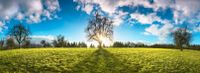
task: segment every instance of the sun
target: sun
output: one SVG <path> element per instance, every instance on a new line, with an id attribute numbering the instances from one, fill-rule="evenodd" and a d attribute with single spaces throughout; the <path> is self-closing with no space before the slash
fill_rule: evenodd
<path id="1" fill-rule="evenodd" d="M 114 43 L 107 38 L 103 38 L 105 39 L 102 39 L 103 44 L 106 46 L 110 46 Z"/>
<path id="2" fill-rule="evenodd" d="M 101 40 L 104 46 L 112 46 L 113 45 L 113 41 L 111 41 L 107 38 L 103 38 L 102 36 Z M 96 41 L 91 41 L 93 42 L 88 42 L 87 44 L 89 47 L 92 43 L 95 47 L 98 47 L 99 43 Z"/>

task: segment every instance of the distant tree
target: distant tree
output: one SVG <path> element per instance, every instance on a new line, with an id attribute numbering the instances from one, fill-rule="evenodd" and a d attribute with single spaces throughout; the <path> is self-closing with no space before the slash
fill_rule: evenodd
<path id="1" fill-rule="evenodd" d="M 0 49 L 3 49 L 4 43 L 4 39 L 1 39 L 0 42 Z"/>
<path id="2" fill-rule="evenodd" d="M 40 44 L 32 43 L 30 45 L 31 48 L 39 48 L 44 47 Z"/>
<path id="3" fill-rule="evenodd" d="M 45 47 L 52 47 L 52 45 L 48 42 L 46 42 Z"/>
<path id="4" fill-rule="evenodd" d="M 193 49 L 200 50 L 200 45 L 198 44 L 192 44 L 194 45 L 190 45 L 190 49 Z"/>
<path id="5" fill-rule="evenodd" d="M 16 44 L 15 43 L 14 39 L 12 37 L 8 37 L 6 40 L 6 48 L 9 49 L 14 49 Z"/>
<path id="6" fill-rule="evenodd" d="M 116 41 L 118 42 L 114 42 L 112 47 L 130 47 L 128 48 L 135 47 L 149 47 L 149 46 L 143 43 L 137 42 L 139 43 L 129 42 L 122 42 Z"/>
<path id="7" fill-rule="evenodd" d="M 87 44 L 83 42 L 70 42 L 72 43 L 67 43 L 67 47 L 87 47 Z"/>
<path id="8" fill-rule="evenodd" d="M 92 44 L 90 44 L 90 48 L 94 48 L 96 47 Z"/>
<path id="9" fill-rule="evenodd" d="M 103 40 L 106 38 L 108 38 L 111 42 L 113 38 L 113 22 L 106 17 L 101 16 L 97 11 L 94 16 L 90 21 L 89 19 L 89 23 L 86 29 L 87 36 L 89 41 L 97 41 L 99 45 L 100 48 L 102 48 L 103 44 Z"/>
<path id="10" fill-rule="evenodd" d="M 79 45 L 81 47 L 87 47 L 87 44 L 83 42 L 80 42 Z"/>
<path id="11" fill-rule="evenodd" d="M 24 48 L 28 48 L 32 45 L 31 44 L 30 40 L 26 40 L 24 44 L 23 45 Z"/>
<path id="12" fill-rule="evenodd" d="M 143 43 L 139 42 L 135 44 L 135 47 L 149 47 Z"/>
<path id="13" fill-rule="evenodd" d="M 69 46 L 70 47 L 78 47 L 78 44 L 75 42 L 71 42 Z"/>
<path id="14" fill-rule="evenodd" d="M 46 47 L 46 41 L 45 40 L 41 40 L 40 44 L 44 47 Z"/>
<path id="15" fill-rule="evenodd" d="M 40 45 L 41 43 L 42 47 L 52 47 L 50 43 L 44 40 L 41 40 Z"/>
<path id="16" fill-rule="evenodd" d="M 128 42 L 128 46 L 131 47 L 135 47 L 136 44 L 132 42 Z"/>
<path id="17" fill-rule="evenodd" d="M 186 26 L 185 28 L 181 28 L 177 29 L 174 33 L 173 31 L 173 36 L 174 42 L 177 48 L 179 48 L 182 52 L 184 47 L 188 47 L 190 44 L 192 35 L 188 30 Z"/>
<path id="18" fill-rule="evenodd" d="M 54 47 L 66 47 L 67 46 L 67 42 L 65 40 L 64 36 L 60 35 L 56 37 L 58 38 L 55 40 L 53 40 L 53 43 Z"/>
<path id="19" fill-rule="evenodd" d="M 19 25 L 15 25 L 10 29 L 9 33 L 8 31 L 9 36 L 13 37 L 17 42 L 18 43 L 18 47 L 21 48 L 21 45 L 26 42 L 27 39 L 29 39 L 30 32 L 28 28 L 27 28 L 23 25 L 21 24 L 17 24 Z"/>
<path id="20" fill-rule="evenodd" d="M 158 48 L 174 48 L 176 47 L 172 44 L 154 44 L 149 47 Z"/>
<path id="21" fill-rule="evenodd" d="M 123 43 L 121 42 L 114 42 L 113 45 L 113 47 L 125 47 Z"/>

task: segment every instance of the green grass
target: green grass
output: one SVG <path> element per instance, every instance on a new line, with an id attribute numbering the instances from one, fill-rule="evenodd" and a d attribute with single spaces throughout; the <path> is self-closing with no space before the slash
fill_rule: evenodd
<path id="1" fill-rule="evenodd" d="M 45 48 L 47 49 L 21 49 L 0 51 L 0 73 L 34 73 L 55 73 L 59 72 L 68 73 L 200 73 L 200 51 L 190 50 L 185 50 L 182 52 L 178 50 L 170 49 L 166 49 L 144 48 L 124 48 L 116 49 L 118 48 L 98 49 L 90 49 L 78 48 L 70 49 L 72 48 L 62 49 L 51 49 Z"/>

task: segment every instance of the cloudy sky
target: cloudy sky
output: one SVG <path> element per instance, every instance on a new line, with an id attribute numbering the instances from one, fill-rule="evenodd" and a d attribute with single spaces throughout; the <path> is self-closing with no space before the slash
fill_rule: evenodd
<path id="1" fill-rule="evenodd" d="M 0 0 L 0 36 L 1 38 L 5 37 L 6 31 L 14 25 L 21 23 L 28 26 L 32 32 L 31 37 L 38 39 L 45 39 L 50 40 L 54 39 L 54 36 L 61 34 L 65 36 L 67 40 L 74 41 L 87 41 L 86 36 L 84 31 L 87 25 L 88 21 L 95 11 L 99 11 L 103 15 L 113 20 L 115 28 L 114 31 L 114 41 L 122 41 L 141 42 L 149 44 L 156 43 L 172 43 L 172 38 L 170 38 L 170 33 L 178 28 L 188 26 L 191 33 L 193 33 L 193 37 L 192 44 L 200 44 L 200 0 Z"/>

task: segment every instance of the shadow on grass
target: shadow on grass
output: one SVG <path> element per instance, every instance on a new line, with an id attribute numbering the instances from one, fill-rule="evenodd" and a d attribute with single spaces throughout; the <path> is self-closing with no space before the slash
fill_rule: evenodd
<path id="1" fill-rule="evenodd" d="M 80 62 L 76 65 L 73 67 L 71 72 L 74 73 L 120 73 L 124 71 L 126 67 L 122 67 L 125 65 L 121 65 L 123 64 L 112 54 L 106 50 L 104 49 L 99 49 L 97 50 L 89 57 Z"/>

